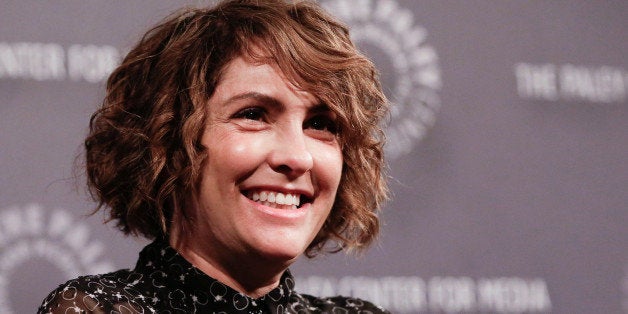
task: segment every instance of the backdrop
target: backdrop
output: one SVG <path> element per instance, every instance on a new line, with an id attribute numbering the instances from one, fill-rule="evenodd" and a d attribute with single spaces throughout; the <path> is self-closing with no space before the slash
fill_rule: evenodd
<path id="1" fill-rule="evenodd" d="M 628 57 L 628 1 L 569 1 L 329 0 L 322 3 L 353 28 L 353 38 L 380 68 L 386 92 L 395 105 L 387 128 L 389 173 L 393 197 L 382 212 L 383 232 L 379 242 L 361 259 L 340 254 L 299 261 L 293 268 L 299 291 L 323 295 L 357 295 L 401 313 L 628 313 Z M 63 281 L 78 275 L 132 267 L 145 240 L 123 237 L 111 225 L 102 225 L 103 214 L 87 215 L 94 207 L 84 191 L 84 178 L 74 172 L 90 115 L 103 98 L 104 79 L 128 49 L 150 27 L 181 5 L 204 5 L 195 1 L 79 1 L 3 0 L 0 9 L 0 313 L 32 313 L 45 295 Z"/>

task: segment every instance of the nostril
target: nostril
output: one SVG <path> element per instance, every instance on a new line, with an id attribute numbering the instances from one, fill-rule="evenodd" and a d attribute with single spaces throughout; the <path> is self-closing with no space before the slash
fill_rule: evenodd
<path id="1" fill-rule="evenodd" d="M 276 170 L 278 172 L 286 174 L 286 173 L 290 173 L 292 170 L 288 165 L 282 164 L 283 165 L 279 165 Z"/>

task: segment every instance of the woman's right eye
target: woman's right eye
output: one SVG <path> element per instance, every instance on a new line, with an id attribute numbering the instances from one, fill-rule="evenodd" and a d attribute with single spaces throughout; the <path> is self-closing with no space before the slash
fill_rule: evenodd
<path id="1" fill-rule="evenodd" d="M 258 121 L 262 121 L 264 120 L 265 112 L 262 108 L 256 107 L 250 107 L 241 110 L 234 115 L 233 117 L 237 119 L 244 119 Z"/>

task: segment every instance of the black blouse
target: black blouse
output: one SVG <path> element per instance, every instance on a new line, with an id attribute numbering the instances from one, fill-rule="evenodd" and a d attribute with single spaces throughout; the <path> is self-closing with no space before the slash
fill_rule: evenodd
<path id="1" fill-rule="evenodd" d="M 321 298 L 300 294 L 294 291 L 294 281 L 289 271 L 283 273 L 279 286 L 260 298 L 254 299 L 240 293 L 203 273 L 192 265 L 165 242 L 155 241 L 143 249 L 134 270 L 121 270 L 107 274 L 79 277 L 60 286 L 46 297 L 37 313 L 245 313 L 249 314 L 280 313 L 389 313 L 383 309 L 360 299 L 341 297 Z"/>

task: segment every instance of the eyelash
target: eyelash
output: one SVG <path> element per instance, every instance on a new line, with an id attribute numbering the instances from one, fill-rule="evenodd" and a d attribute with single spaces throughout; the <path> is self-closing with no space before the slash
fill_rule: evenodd
<path id="1" fill-rule="evenodd" d="M 312 129 L 317 131 L 328 132 L 332 134 L 338 134 L 338 127 L 336 122 L 333 118 L 326 114 L 319 114 L 311 117 L 307 119 L 304 123 L 304 128 L 308 129 Z M 241 110 L 233 115 L 233 118 L 238 119 L 250 120 L 254 121 L 265 122 L 267 113 L 265 109 L 258 107 L 249 107 Z"/>
<path id="2" fill-rule="evenodd" d="M 306 128 L 311 128 L 315 130 L 320 131 L 328 132 L 334 134 L 338 134 L 338 127 L 336 121 L 327 115 L 323 114 L 317 115 L 312 117 L 305 121 L 304 126 Z"/>
<path id="3" fill-rule="evenodd" d="M 263 121 L 266 114 L 266 112 L 264 109 L 257 107 L 250 107 L 241 110 L 234 115 L 233 117 L 237 119 L 242 119 L 258 121 Z"/>

